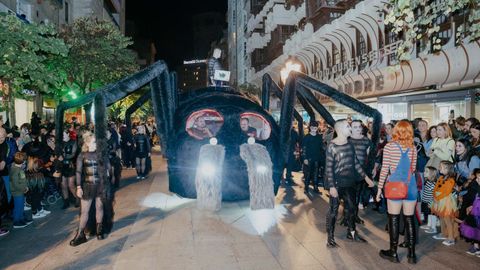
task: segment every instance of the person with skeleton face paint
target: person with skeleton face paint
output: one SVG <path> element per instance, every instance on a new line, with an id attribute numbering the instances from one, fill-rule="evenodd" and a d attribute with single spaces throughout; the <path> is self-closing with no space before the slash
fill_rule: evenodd
<path id="1" fill-rule="evenodd" d="M 366 174 L 355 154 L 355 150 L 353 144 L 348 141 L 348 137 L 351 136 L 351 128 L 346 120 L 338 120 L 335 124 L 335 130 L 338 136 L 327 146 L 326 157 L 326 186 L 329 190 L 330 195 L 329 208 L 326 219 L 327 235 L 328 233 L 327 247 L 332 248 L 337 247 L 334 237 L 334 229 L 341 199 L 345 201 L 345 216 L 348 226 L 347 239 L 356 242 L 365 242 L 367 241 L 358 235 L 355 228 L 355 204 L 356 186 L 358 175 L 366 180 L 370 187 L 373 187 L 373 182 Z"/>
<path id="2" fill-rule="evenodd" d="M 368 174 L 367 167 L 367 162 L 368 155 L 372 146 L 372 143 L 368 137 L 363 134 L 364 127 L 361 120 L 353 120 L 351 126 L 352 130 L 352 134 L 349 139 L 349 142 L 354 146 L 356 158 L 357 158 L 364 171 Z M 368 202 L 368 197 L 369 193 L 365 182 L 363 181 L 363 177 L 358 176 L 356 185 L 355 218 L 355 222 L 360 224 L 364 224 L 363 220 L 359 218 L 358 213 L 359 206 L 363 209 L 363 205 Z"/>

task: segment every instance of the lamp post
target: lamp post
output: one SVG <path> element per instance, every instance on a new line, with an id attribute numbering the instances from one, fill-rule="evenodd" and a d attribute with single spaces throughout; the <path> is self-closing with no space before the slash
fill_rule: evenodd
<path id="1" fill-rule="evenodd" d="M 295 71 L 300 72 L 301 70 L 301 65 L 290 60 L 285 63 L 285 67 L 281 69 L 280 74 L 282 86 L 284 86 L 289 75 L 291 71 Z"/>

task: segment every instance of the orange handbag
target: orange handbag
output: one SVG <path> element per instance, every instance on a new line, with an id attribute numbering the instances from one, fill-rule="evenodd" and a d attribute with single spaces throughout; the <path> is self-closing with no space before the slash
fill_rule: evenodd
<path id="1" fill-rule="evenodd" d="M 411 162 L 409 170 L 408 178 L 407 182 L 399 181 L 400 182 L 395 182 L 387 181 L 384 188 L 385 194 L 385 198 L 395 200 L 399 200 L 407 198 L 408 192 L 408 185 L 410 182 L 412 173 L 413 155 L 413 150 L 412 153 L 412 157 L 410 162 Z"/>

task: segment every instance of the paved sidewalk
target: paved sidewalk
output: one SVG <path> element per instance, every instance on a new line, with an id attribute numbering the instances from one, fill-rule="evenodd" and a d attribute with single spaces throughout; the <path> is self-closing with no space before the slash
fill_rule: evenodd
<path id="1" fill-rule="evenodd" d="M 183 199 L 169 192 L 165 161 L 154 156 L 154 173 L 146 180 L 140 181 L 134 180 L 134 170 L 124 170 L 121 188 L 117 193 L 115 222 L 113 231 L 103 242 L 91 238 L 87 243 L 74 248 L 68 245 L 77 224 L 77 210 L 73 208 L 66 211 L 54 208 L 50 216 L 24 229 L 14 230 L 7 236 L 0 239 L 0 269 L 193 269 L 303 269 L 448 269 L 477 269 L 480 264 L 480 258 L 465 254 L 468 244 L 461 241 L 455 246 L 447 247 L 422 232 L 417 251 L 419 262 L 415 267 L 406 263 L 406 250 L 400 249 L 401 264 L 389 263 L 379 258 L 378 251 L 388 246 L 388 235 L 383 230 L 386 220 L 385 216 L 369 210 L 360 210 L 367 223 L 357 227 L 369 242 L 365 244 L 350 243 L 345 240 L 345 228 L 337 224 L 336 237 L 341 248 L 331 250 L 326 248 L 325 217 L 328 205 L 326 196 L 305 196 L 299 186 L 280 188 L 275 211 L 251 212 L 248 201 L 232 203 L 223 203 L 221 211 L 214 213 L 201 212 L 196 209 L 194 200 Z M 279 222 L 263 234 L 258 233 L 271 226 L 273 222 L 265 217 L 272 217 Z"/>

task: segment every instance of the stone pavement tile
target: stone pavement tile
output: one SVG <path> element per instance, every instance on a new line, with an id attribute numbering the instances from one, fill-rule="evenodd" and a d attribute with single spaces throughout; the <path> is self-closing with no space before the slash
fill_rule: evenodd
<path id="1" fill-rule="evenodd" d="M 298 242 L 303 243 L 307 242 L 311 242 L 326 241 L 326 234 L 320 231 L 315 227 L 310 224 L 304 220 L 298 220 L 298 223 L 292 223 L 280 222 L 280 226 L 284 227 L 288 232 L 290 234 L 296 238 Z"/>
<path id="2" fill-rule="evenodd" d="M 233 248 L 235 257 L 240 261 L 258 259 L 264 259 L 273 258 L 273 255 L 267 247 L 263 241 L 259 240 L 258 241 L 246 243 L 233 243 Z"/>
<path id="3" fill-rule="evenodd" d="M 275 270 L 279 269 L 278 270 L 282 269 L 280 265 L 276 259 L 272 257 L 270 258 L 253 259 L 251 260 L 247 259 L 241 260 L 239 262 L 240 269 L 245 270 Z"/>
<path id="4" fill-rule="evenodd" d="M 232 245 L 221 243 L 195 243 L 194 247 L 195 261 L 202 267 L 206 267 L 212 265 L 225 265 L 236 264 L 237 262 L 234 251 Z"/>
<path id="5" fill-rule="evenodd" d="M 315 265 L 320 262 L 302 245 L 292 236 L 289 235 L 284 237 L 263 237 L 263 238 L 271 253 L 272 253 L 283 268 L 287 268 L 295 266 L 308 265 Z"/>
<path id="6" fill-rule="evenodd" d="M 138 258 L 130 259 L 120 258 L 116 261 L 114 266 L 113 269 L 117 270 L 148 269 L 158 269 L 157 266 L 157 258 L 153 257 L 149 257 L 147 258 Z"/>

